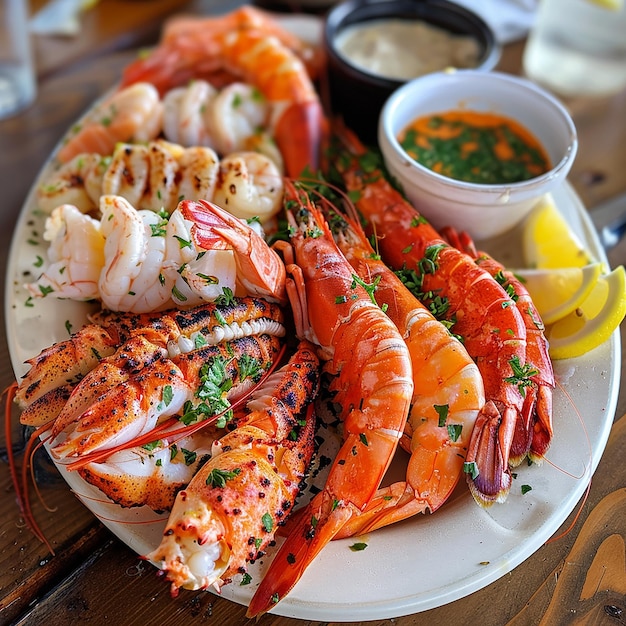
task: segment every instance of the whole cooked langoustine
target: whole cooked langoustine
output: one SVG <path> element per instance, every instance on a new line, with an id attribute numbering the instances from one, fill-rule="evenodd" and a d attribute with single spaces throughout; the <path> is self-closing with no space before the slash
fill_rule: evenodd
<path id="1" fill-rule="evenodd" d="M 512 480 L 509 464 L 511 449 L 517 425 L 529 409 L 525 387 L 535 367 L 527 363 L 527 329 L 521 314 L 509 294 L 489 273 L 477 265 L 470 256 L 447 243 L 442 237 L 387 179 L 379 159 L 358 142 L 357 138 L 343 127 L 335 130 L 339 141 L 331 152 L 330 159 L 359 211 L 368 223 L 368 229 L 378 237 L 377 244 L 384 261 L 401 276 L 403 280 L 436 317 L 450 326 L 452 332 L 461 337 L 465 347 L 480 369 L 484 383 L 486 403 L 477 418 L 465 466 L 469 487 L 477 502 L 484 506 L 506 500 Z"/>

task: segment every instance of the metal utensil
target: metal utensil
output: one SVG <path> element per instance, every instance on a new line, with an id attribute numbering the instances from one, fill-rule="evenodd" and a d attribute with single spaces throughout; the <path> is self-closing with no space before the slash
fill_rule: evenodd
<path id="1" fill-rule="evenodd" d="M 626 192 L 589 210 L 590 216 L 599 234 L 602 244 L 607 250 L 617 245 L 626 232 Z"/>

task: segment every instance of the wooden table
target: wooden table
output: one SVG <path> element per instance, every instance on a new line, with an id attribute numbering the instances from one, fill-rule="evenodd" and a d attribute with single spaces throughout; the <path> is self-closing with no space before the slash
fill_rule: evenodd
<path id="1" fill-rule="evenodd" d="M 57 552 L 52 559 L 42 544 L 22 526 L 13 494 L 4 450 L 0 464 L 0 483 L 3 495 L 0 505 L 0 624 L 50 624 L 57 626 L 76 623 L 129 625 L 245 624 L 245 608 L 208 593 L 183 592 L 175 602 L 170 597 L 167 585 L 157 579 L 154 570 L 116 539 L 78 502 L 43 459 L 38 464 L 38 481 L 49 511 L 35 501 L 35 516 Z M 601 460 L 585 504 L 571 514 L 557 535 L 574 523 L 568 535 L 547 544 L 511 572 L 484 589 L 448 605 L 419 614 L 371 623 L 403 626 L 429 624 L 533 625 L 538 624 L 604 624 L 611 626 L 626 623 L 626 462 L 626 416 L 616 419 L 604 456 Z M 0 124 L 0 188 L 2 192 L 0 224 L 0 280 L 5 281 L 7 254 L 13 227 L 25 197 L 45 159 L 68 127 L 100 94 L 115 83 L 123 66 L 134 56 L 134 51 L 73 60 L 69 55 L 66 66 L 53 68 L 41 77 L 37 101 L 26 113 Z M 575 99 L 567 102 L 580 132 L 580 152 L 569 178 L 587 207 L 626 191 L 626 92 L 604 100 Z M 0 313 L 0 381 L 3 389 L 14 380 L 6 346 L 4 309 Z M 518 74 L 523 46 L 523 42 L 507 46 L 500 68 Z M 266 614 L 260 620 L 261 626 L 294 626 L 313 623 Z M 624 241 L 609 254 L 612 266 L 626 262 L 626 246 Z M 622 382 L 616 417 L 626 414 L 626 387 Z M 415 563 L 415 580 L 428 575 L 427 564 Z M 19 441 L 19 428 L 13 427 L 14 440 Z"/>

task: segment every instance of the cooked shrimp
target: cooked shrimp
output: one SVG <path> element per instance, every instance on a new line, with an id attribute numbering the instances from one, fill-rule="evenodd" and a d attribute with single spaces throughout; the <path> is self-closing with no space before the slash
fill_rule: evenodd
<path id="1" fill-rule="evenodd" d="M 99 297 L 98 282 L 101 269 L 104 263 L 104 254 L 105 238 L 100 228 L 100 223 L 70 204 L 58 206 L 47 219 L 43 238 L 50 243 L 47 253 L 48 265 L 36 281 L 25 286 L 33 297 L 42 297 L 48 295 L 58 298 L 69 298 L 75 300 L 90 300 Z"/>
<path id="2" fill-rule="evenodd" d="M 208 147 L 199 146 L 186 148 L 179 160 L 180 170 L 178 184 L 178 200 L 198 200 L 202 199 L 209 200 L 213 198 L 219 172 L 219 159 L 214 150 Z"/>
<path id="3" fill-rule="evenodd" d="M 365 533 L 428 510 L 433 513 L 444 504 L 463 475 L 463 465 L 476 418 L 485 403 L 483 382 L 478 368 L 459 340 L 422 305 L 377 255 L 357 222 L 327 206 L 329 218 L 337 244 L 364 283 L 375 286 L 374 297 L 397 327 L 406 342 L 411 357 L 414 391 L 404 436 L 400 444 L 411 455 L 407 467 L 405 480 L 380 488 L 372 500 L 360 514 L 351 518 L 335 537 L 339 538 Z"/>
<path id="4" fill-rule="evenodd" d="M 204 80 L 194 80 L 189 85 L 172 89 L 164 96 L 164 138 L 187 147 L 194 146 L 203 146 L 215 149 L 220 154 L 224 156 L 241 151 L 255 151 L 266 155 L 274 162 L 282 173 L 284 165 L 280 152 L 268 129 L 270 109 L 268 103 L 257 87 L 239 82 L 233 83 L 218 91 Z"/>
<path id="5" fill-rule="evenodd" d="M 71 204 L 77 208 L 83 213 L 89 213 L 98 209 L 99 199 L 101 192 L 103 177 L 109 165 L 110 159 L 94 153 L 78 154 L 50 175 L 37 189 L 37 207 L 46 213 L 51 213 L 57 207 L 63 204 Z"/>
<path id="6" fill-rule="evenodd" d="M 166 262 L 163 268 L 163 275 L 167 278 L 170 288 L 170 296 L 174 305 L 195 306 L 203 302 L 212 302 L 228 290 L 236 292 L 237 269 L 233 250 L 208 248 L 204 250 L 196 245 L 191 232 L 195 222 L 186 218 L 180 209 L 176 209 L 169 219 L 165 230 Z"/>
<path id="7" fill-rule="evenodd" d="M 174 37 L 162 41 L 148 57 L 137 61 L 126 70 L 122 85 L 128 85 L 139 81 L 149 81 L 157 85 L 162 92 L 195 78 L 206 78 L 207 74 L 224 71 L 244 82 L 256 86 L 271 107 L 269 129 L 276 141 L 284 160 L 287 174 L 293 177 L 299 176 L 305 168 L 317 169 L 322 135 L 325 131 L 325 120 L 321 104 L 314 86 L 301 59 L 279 39 L 264 30 L 246 27 L 234 28 L 212 27 L 221 20 L 216 17 L 216 22 L 207 22 L 205 29 L 194 38 Z"/>
<path id="8" fill-rule="evenodd" d="M 112 154 L 117 142 L 147 142 L 158 136 L 162 128 L 162 105 L 159 94 L 155 87 L 149 83 L 141 82 L 116 92 L 101 103 L 86 117 L 55 156 L 64 164 L 79 153 L 95 153 L 105 156 Z"/>
<path id="9" fill-rule="evenodd" d="M 213 203 L 201 201 L 182 201 L 178 207 L 184 217 L 192 222 L 191 235 L 194 243 L 200 250 L 233 250 L 237 270 L 237 294 L 255 295 L 274 301 L 282 302 L 286 299 L 285 288 L 286 273 L 283 262 L 277 253 L 269 247 L 265 240 L 254 228 Z"/>
<path id="10" fill-rule="evenodd" d="M 275 557 L 250 603 L 247 615 L 252 617 L 268 611 L 287 595 L 316 556 L 350 519 L 365 509 L 375 494 L 392 459 L 406 422 L 413 390 L 410 356 L 406 345 L 395 326 L 372 300 L 365 289 L 354 277 L 354 272 L 337 247 L 321 214 L 306 197 L 288 187 L 287 211 L 296 265 L 288 263 L 294 282 L 289 284 L 291 306 L 302 311 L 297 317 L 296 332 L 301 337 L 305 334 L 314 337 L 321 353 L 327 357 L 326 371 L 335 375 L 331 384 L 343 424 L 343 443 L 333 463 L 323 490 L 316 495 L 297 519 Z"/>
<path id="11" fill-rule="evenodd" d="M 213 202 L 237 217 L 244 219 L 258 218 L 263 223 L 267 222 L 281 210 L 284 186 L 283 179 L 280 172 L 272 160 L 261 154 L 254 152 L 238 152 L 225 157 L 220 163 L 219 174 L 213 198 Z"/>
<path id="12" fill-rule="evenodd" d="M 57 209 L 50 218 L 46 237 L 50 239 L 49 265 L 36 282 L 25 286 L 34 297 L 47 296 L 77 299 L 99 299 L 107 309 L 138 313 L 163 310 L 175 306 L 188 307 L 214 301 L 225 293 L 232 292 L 239 296 L 258 295 L 276 300 L 284 299 L 285 270 L 281 260 L 265 241 L 259 224 L 249 225 L 216 206 L 198 201 L 183 201 L 172 214 L 136 209 L 122 196 L 102 195 L 100 201 L 101 221 L 94 220 L 69 205 Z"/>
<path id="13" fill-rule="evenodd" d="M 195 306 L 208 301 L 213 301 L 229 289 L 234 293 L 236 282 L 236 265 L 232 251 L 220 249 L 200 249 L 194 243 L 191 233 L 193 222 L 184 218 L 181 212 L 177 210 L 168 218 L 147 210 L 137 211 L 122 198 L 114 196 L 102 196 L 102 231 L 106 239 L 104 263 L 99 282 L 99 296 L 106 308 L 118 311 L 129 311 L 138 313 L 162 310 L 176 305 Z"/>
<path id="14" fill-rule="evenodd" d="M 153 226 L 159 226 L 161 219 L 156 213 L 149 211 L 137 211 L 130 203 L 120 196 L 106 195 L 101 197 L 101 231 L 105 238 L 104 253 L 104 260 L 98 283 L 99 296 L 105 308 L 117 311 L 147 312 L 167 307 L 170 303 L 171 285 L 164 284 L 162 269 L 165 256 L 165 237 L 155 236 Z"/>
<path id="15" fill-rule="evenodd" d="M 153 141 L 146 145 L 140 144 L 119 143 L 116 147 L 102 182 L 102 194 L 123 196 L 134 208 L 156 211 L 163 209 L 169 212 L 173 211 L 179 199 L 178 186 L 179 160 L 185 151 L 181 146 L 163 141 Z"/>
<path id="16" fill-rule="evenodd" d="M 258 88 L 244 83 L 236 82 L 221 89 L 208 109 L 209 122 L 214 131 L 214 137 L 217 151 L 223 155 L 248 149 L 248 141 L 258 130 L 267 126 L 270 111 L 267 101 Z"/>
<path id="17" fill-rule="evenodd" d="M 304 57 L 313 52 L 313 46 L 306 43 L 291 31 L 287 30 L 275 19 L 273 14 L 249 5 L 245 5 L 231 12 L 221 16 L 204 18 L 176 16 L 168 20 L 163 31 L 162 41 L 167 43 L 173 40 L 189 41 L 195 38 L 206 41 L 206 37 L 211 34 L 245 28 L 253 29 L 278 38 L 282 44 L 299 55 Z M 193 45 L 197 45 L 194 40 Z"/>
<path id="18" fill-rule="evenodd" d="M 126 85 L 147 79 L 158 87 L 162 93 L 172 86 L 173 80 L 178 85 L 186 84 L 192 79 L 200 77 L 213 79 L 220 69 L 220 62 L 216 58 L 219 54 L 219 45 L 216 41 L 216 37 L 222 34 L 244 29 L 253 30 L 278 39 L 282 45 L 301 58 L 313 78 L 318 75 L 322 64 L 315 47 L 308 44 L 282 26 L 271 14 L 254 7 L 246 5 L 224 15 L 204 18 L 181 16 L 172 17 L 165 23 L 158 52 L 147 57 L 142 57 L 125 68 L 122 84 Z"/>
<path id="19" fill-rule="evenodd" d="M 386 178 L 374 155 L 345 129 L 337 128 L 337 134 L 344 146 L 334 160 L 348 190 L 356 200 L 355 204 L 373 232 L 379 237 L 380 251 L 384 261 L 393 269 L 401 273 L 416 295 L 437 317 L 450 325 L 455 333 L 462 337 L 465 348 L 477 364 L 484 382 L 486 404 L 478 415 L 466 458 L 466 480 L 476 501 L 485 507 L 506 500 L 512 481 L 509 461 L 516 425 L 528 409 L 525 389 L 534 373 L 532 364 L 527 363 L 527 331 L 521 314 L 510 296 L 486 270 L 479 268 L 470 256 L 449 245 Z"/>
<path id="20" fill-rule="evenodd" d="M 123 197 L 137 209 L 162 210 L 172 213 L 181 199 L 209 199 L 213 197 L 218 176 L 219 162 L 217 154 L 209 147 L 191 147 L 187 148 L 161 139 L 144 144 L 119 143 L 109 161 L 103 176 L 99 195 L 118 195 Z"/>
<path id="21" fill-rule="evenodd" d="M 164 113 L 163 118 L 163 134 L 167 140 L 180 144 L 186 147 L 197 146 L 216 147 L 216 142 L 214 134 L 215 124 L 209 118 L 208 111 L 212 108 L 212 104 L 217 95 L 217 90 L 205 80 L 200 79 L 191 81 L 187 86 L 174 88 L 167 92 L 163 98 Z M 221 119 L 217 121 L 218 125 L 222 123 Z"/>

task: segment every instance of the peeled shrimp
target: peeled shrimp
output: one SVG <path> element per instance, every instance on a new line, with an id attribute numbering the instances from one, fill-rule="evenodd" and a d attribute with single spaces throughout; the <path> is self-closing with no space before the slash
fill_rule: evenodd
<path id="1" fill-rule="evenodd" d="M 101 231 L 105 238 L 104 253 L 105 259 L 98 282 L 98 291 L 104 307 L 116 311 L 129 311 L 140 312 L 160 309 L 169 303 L 169 290 L 163 283 L 161 272 L 165 254 L 165 242 L 162 236 L 152 236 L 151 218 L 155 218 L 154 225 L 159 218 L 157 214 L 149 211 L 139 212 L 126 200 L 119 196 L 106 195 L 101 197 L 101 210 L 102 214 Z"/>
<path id="2" fill-rule="evenodd" d="M 176 305 L 195 306 L 201 303 L 215 300 L 227 288 L 234 292 L 236 280 L 236 269 L 233 253 L 228 250 L 200 250 L 194 245 L 190 231 L 192 224 L 177 211 L 167 220 L 152 211 L 137 211 L 122 198 L 114 196 L 102 196 L 102 231 L 106 239 L 105 248 L 105 263 L 99 279 L 99 296 L 106 308 L 117 311 L 131 311 L 137 313 L 162 310 Z"/>
<path id="3" fill-rule="evenodd" d="M 57 155 L 58 160 L 64 163 L 81 153 L 97 153 L 103 155 L 111 155 L 117 142 L 147 142 L 158 136 L 162 128 L 162 105 L 158 91 L 151 83 L 139 82 L 115 93 L 97 106 L 93 110 L 82 122 L 76 131 L 59 151 Z"/>
<path id="4" fill-rule="evenodd" d="M 209 249 L 205 251 L 196 247 L 191 232 L 194 223 L 184 217 L 181 211 L 177 209 L 170 217 L 167 225 L 165 238 L 166 250 L 166 260 L 163 273 L 171 283 L 170 296 L 175 305 L 196 306 L 203 302 L 212 302 L 222 294 L 226 288 L 235 293 L 237 270 L 233 250 Z"/>
<path id="5" fill-rule="evenodd" d="M 157 211 L 164 210 L 168 213 L 172 213 L 181 199 L 211 199 L 214 194 L 218 176 L 219 158 L 212 148 L 199 146 L 187 148 L 167 141 L 157 140 L 146 145 L 136 144 L 118 144 L 103 179 L 101 193 L 105 195 L 120 195 L 136 208 Z"/>
<path id="6" fill-rule="evenodd" d="M 223 219 L 213 220 L 211 235 L 198 236 L 198 230 L 206 231 L 206 211 L 190 210 L 188 202 L 182 202 L 172 214 L 136 209 L 122 196 L 103 195 L 100 200 L 101 221 L 91 218 L 70 205 L 64 205 L 55 210 L 50 218 L 45 236 L 51 243 L 49 254 L 50 264 L 36 281 L 25 286 L 32 296 L 40 298 L 46 296 L 82 300 L 99 298 L 106 309 L 138 313 L 158 311 L 177 306 L 189 307 L 217 300 L 226 290 L 241 296 L 259 293 L 266 297 L 282 299 L 284 287 L 284 268 L 277 256 L 265 243 L 260 224 L 248 225 L 243 221 L 222 211 Z"/>
<path id="7" fill-rule="evenodd" d="M 271 158 L 282 173 L 284 168 L 282 156 L 268 129 L 270 114 L 270 106 L 259 89 L 251 85 L 239 82 L 232 83 L 219 91 L 204 80 L 194 80 L 186 86 L 172 89 L 166 93 L 163 99 L 164 107 L 163 133 L 166 139 L 186 147 L 201 146 L 213 148 L 219 154 L 226 155 L 239 151 L 257 151 Z"/>
<path id="8" fill-rule="evenodd" d="M 179 160 L 180 169 L 178 183 L 178 200 L 190 200 L 209 199 L 213 198 L 219 171 L 219 159 L 214 150 L 208 147 L 197 146 L 186 148 Z"/>
<path id="9" fill-rule="evenodd" d="M 266 126 L 270 110 L 267 101 L 258 88 L 239 82 L 227 86 L 218 93 L 208 111 L 210 123 L 214 130 L 217 151 L 225 155 L 233 152 L 247 149 L 249 138 L 255 134 L 257 130 Z"/>
<path id="10" fill-rule="evenodd" d="M 135 144 L 118 144 L 103 179 L 102 194 L 123 196 L 135 208 L 157 211 L 164 209 L 169 212 L 174 209 L 178 201 L 177 179 L 179 168 L 178 160 L 185 150 L 180 146 L 162 141 L 154 141 L 147 145 Z"/>
<path id="11" fill-rule="evenodd" d="M 104 238 L 98 221 L 82 213 L 74 206 L 65 204 L 56 208 L 46 221 L 44 239 L 51 242 L 48 251 L 49 264 L 36 281 L 26 286 L 32 296 L 39 297 L 49 294 L 59 298 L 68 298 L 81 301 L 99 298 L 98 281 L 100 271 L 104 263 Z"/>
<path id="12" fill-rule="evenodd" d="M 37 188 L 37 207 L 46 213 L 51 213 L 57 207 L 63 204 L 71 204 L 85 214 L 97 209 L 104 175 L 108 168 L 110 159 L 95 153 L 87 153 L 77 155 L 64 164 Z"/>
<path id="13" fill-rule="evenodd" d="M 164 113 L 163 118 L 163 135 L 170 141 L 186 146 L 204 146 L 215 148 L 215 138 L 209 120 L 208 111 L 217 94 L 217 90 L 205 80 L 194 80 L 184 87 L 178 87 L 170 90 L 164 95 L 163 100 Z"/>
<path id="14" fill-rule="evenodd" d="M 240 152 L 229 155 L 220 162 L 219 176 L 213 198 L 213 202 L 237 217 L 244 219 L 257 218 L 263 223 L 269 220 L 281 210 L 284 186 L 282 177 L 277 167 L 267 156 L 254 152 Z"/>

